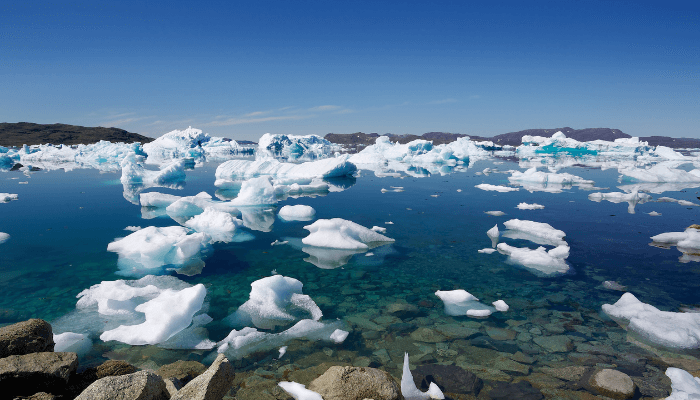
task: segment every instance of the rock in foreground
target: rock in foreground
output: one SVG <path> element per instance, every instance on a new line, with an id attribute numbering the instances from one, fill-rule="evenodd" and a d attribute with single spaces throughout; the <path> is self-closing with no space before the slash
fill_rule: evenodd
<path id="1" fill-rule="evenodd" d="M 388 373 L 379 369 L 347 366 L 346 367 L 334 366 L 328 369 L 325 373 L 310 383 L 308 389 L 321 394 L 324 400 L 361 400 L 365 399 L 382 400 L 396 400 L 400 398 L 400 390 L 398 385 Z"/>
<path id="2" fill-rule="evenodd" d="M 12 355 L 22 355 L 39 352 L 50 352 L 54 351 L 54 345 L 52 329 L 51 325 L 46 321 L 39 319 L 32 319 L 0 328 L 0 359 Z"/>

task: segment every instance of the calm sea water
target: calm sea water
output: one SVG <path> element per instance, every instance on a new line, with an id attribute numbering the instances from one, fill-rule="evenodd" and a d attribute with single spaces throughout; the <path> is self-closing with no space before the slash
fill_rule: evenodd
<path id="1" fill-rule="evenodd" d="M 517 163 L 480 161 L 466 171 L 426 177 L 380 178 L 364 170 L 357 179 L 344 182 L 348 189 L 317 197 L 291 198 L 277 205 L 306 204 L 316 208 L 316 218 L 345 218 L 367 227 L 382 226 L 396 243 L 371 250 L 375 255 L 355 254 L 344 267 L 324 270 L 305 260 L 308 256 L 297 243 L 309 233 L 302 228 L 309 222 L 285 222 L 276 218 L 269 232 L 250 231 L 255 239 L 241 243 L 215 243 L 201 275 L 177 277 L 189 283 L 205 283 L 213 322 L 207 326 L 211 340 L 221 340 L 231 330 L 220 321 L 248 299 L 251 282 L 271 274 L 271 270 L 304 282 L 304 293 L 310 295 L 324 312 L 324 320 L 345 319 L 351 336 L 341 345 L 303 341 L 291 342 L 286 361 L 304 366 L 330 359 L 384 367 L 394 371 L 402 361 L 403 350 L 419 356 L 421 362 L 439 362 L 470 366 L 489 362 L 463 356 L 476 347 L 505 353 L 526 352 L 541 362 L 574 362 L 573 354 L 590 354 L 598 364 L 623 364 L 623 354 L 642 351 L 624 339 L 625 331 L 602 314 L 600 305 L 617 301 L 622 293 L 601 288 L 602 280 L 616 280 L 643 301 L 664 310 L 675 311 L 700 304 L 700 269 L 697 263 L 679 263 L 680 252 L 649 246 L 649 237 L 663 232 L 680 231 L 699 221 L 698 208 L 655 202 L 636 205 L 636 214 L 628 214 L 627 203 L 591 202 L 587 196 L 592 192 L 573 188 L 557 193 L 519 191 L 507 193 L 487 192 L 474 188 L 479 183 L 508 184 L 507 174 L 476 175 L 485 168 L 518 169 Z M 143 220 L 140 207 L 125 200 L 118 173 L 100 173 L 94 170 L 34 172 L 28 178 L 21 171 L 0 173 L 0 192 L 19 193 L 19 200 L 0 205 L 0 231 L 10 233 L 11 239 L 0 246 L 0 324 L 8 324 L 35 317 L 53 321 L 75 309 L 77 293 L 102 281 L 119 279 L 116 253 L 107 252 L 107 244 L 130 233 L 125 226 L 176 226 L 168 216 Z M 545 222 L 565 232 L 570 248 L 570 273 L 554 277 L 541 277 L 522 267 L 508 264 L 504 255 L 477 253 L 492 244 L 485 231 L 512 218 Z M 110 358 L 126 359 L 138 365 L 152 367 L 183 358 L 206 361 L 212 352 L 163 350 L 155 346 L 130 346 L 114 343 L 100 343 L 81 361 L 85 366 Z M 488 303 L 503 298 L 512 308 L 506 313 L 496 313 L 485 319 L 446 316 L 435 290 L 464 289 Z M 147 190 L 186 196 L 205 191 L 213 195 L 216 164 L 209 163 L 188 172 L 184 190 L 154 189 Z M 565 326 L 564 333 L 552 327 L 550 334 L 565 333 L 576 340 L 569 352 L 552 352 L 534 345 L 531 339 L 553 323 Z M 456 339 L 443 335 L 434 340 L 417 338 L 416 329 L 449 325 L 479 330 L 480 334 Z M 571 168 L 563 170 L 595 181 L 596 186 L 618 192 L 617 171 Z M 275 351 L 255 354 L 238 361 L 238 368 L 279 366 Z M 387 307 L 395 302 L 414 304 L 419 311 L 411 315 L 386 314 Z M 657 195 L 697 202 L 697 188 Z M 544 204 L 544 210 L 520 210 L 515 207 L 520 202 Z M 587 352 L 585 345 L 612 347 L 610 354 Z M 498 338 L 496 328 L 510 329 L 519 335 Z M 505 239 L 512 245 L 535 247 L 531 242 Z M 483 213 L 492 209 L 507 213 L 499 218 Z M 403 192 L 380 192 L 393 186 L 405 187 Z M 290 240 L 290 245 L 270 246 L 274 240 Z M 657 217 L 646 214 L 652 210 L 663 214 Z M 366 320 L 383 328 L 368 327 Z M 505 374 L 522 374 L 505 368 Z"/>

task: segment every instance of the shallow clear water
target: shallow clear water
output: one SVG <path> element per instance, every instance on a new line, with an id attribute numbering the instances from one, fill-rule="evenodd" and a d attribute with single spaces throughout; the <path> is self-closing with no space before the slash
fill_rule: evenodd
<path id="1" fill-rule="evenodd" d="M 341 192 L 315 197 L 291 198 L 277 205 L 306 204 L 316 208 L 316 218 L 343 218 L 368 227 L 383 226 L 395 243 L 370 250 L 375 255 L 355 254 L 343 268 L 321 269 L 309 262 L 299 243 L 309 222 L 285 222 L 276 218 L 269 232 L 251 231 L 255 239 L 240 243 L 216 243 L 201 274 L 177 277 L 189 283 L 205 283 L 213 322 L 207 326 L 211 340 L 222 340 L 231 329 L 220 321 L 248 299 L 251 282 L 276 272 L 299 280 L 324 313 L 323 320 L 344 319 L 351 336 L 341 345 L 303 341 L 292 342 L 283 360 L 276 360 L 276 350 L 252 354 L 237 362 L 237 368 L 276 368 L 290 362 L 304 368 L 327 360 L 381 366 L 396 374 L 407 350 L 415 363 L 432 362 L 454 363 L 477 371 L 485 378 L 503 380 L 532 373 L 532 365 L 516 366 L 497 357 L 521 351 L 535 358 L 535 366 L 552 364 L 629 365 L 631 353 L 651 359 L 654 355 L 627 340 L 625 331 L 599 311 L 602 304 L 616 302 L 622 293 L 601 288 L 603 280 L 618 281 L 642 301 L 671 312 L 700 303 L 700 269 L 697 263 L 680 263 L 678 250 L 651 247 L 649 237 L 664 232 L 680 231 L 699 221 L 698 208 L 654 202 L 636 205 L 636 214 L 628 213 L 627 204 L 588 201 L 589 191 L 572 188 L 556 193 L 518 191 L 508 193 L 486 192 L 473 187 L 481 183 L 508 185 L 507 174 L 475 175 L 484 168 L 517 169 L 517 164 L 479 161 L 468 171 L 427 177 L 380 178 L 365 170 Z M 102 173 L 92 170 L 33 172 L 28 178 L 20 172 L 0 173 L 0 192 L 19 193 L 19 200 L 0 205 L 0 232 L 8 232 L 12 238 L 0 246 L 0 325 L 36 317 L 52 321 L 75 310 L 76 294 L 101 281 L 119 279 L 116 254 L 107 251 L 107 244 L 130 233 L 125 226 L 171 226 L 177 224 L 167 216 L 143 220 L 140 207 L 124 199 L 118 173 Z M 503 254 L 481 254 L 476 251 L 492 245 L 485 231 L 512 218 L 545 222 L 566 232 L 572 270 L 562 276 L 542 277 L 525 268 L 509 264 Z M 165 350 L 155 346 L 134 346 L 99 342 L 81 361 L 85 366 L 110 358 L 126 359 L 139 366 L 153 367 L 180 359 L 209 360 L 211 351 Z M 511 309 L 482 319 L 446 316 L 435 290 L 465 289 L 487 303 L 503 298 Z M 206 164 L 188 172 L 184 190 L 148 189 L 185 196 L 205 191 L 213 195 L 216 164 Z M 563 170 L 595 181 L 596 186 L 618 191 L 617 172 L 582 168 Z M 552 351 L 533 342 L 534 337 L 565 334 L 573 343 L 565 352 Z M 388 306 L 399 301 L 419 307 L 410 314 L 387 313 Z M 696 202 L 697 188 L 660 195 Z M 514 207 L 521 202 L 543 204 L 544 210 L 520 210 Z M 505 239 L 510 245 L 534 247 L 530 242 Z M 451 333 L 457 328 L 472 328 L 477 334 Z M 380 192 L 392 186 L 405 187 L 404 192 Z M 505 216 L 493 217 L 483 211 L 504 210 Z M 290 245 L 270 246 L 274 240 L 290 240 Z M 647 215 L 649 211 L 661 212 L 660 218 Z"/>

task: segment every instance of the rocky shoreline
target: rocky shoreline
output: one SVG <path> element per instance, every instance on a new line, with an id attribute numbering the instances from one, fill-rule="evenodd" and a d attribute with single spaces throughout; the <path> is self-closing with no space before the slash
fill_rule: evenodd
<path id="1" fill-rule="evenodd" d="M 284 400 L 303 397 L 290 395 L 279 383 L 284 382 L 299 386 L 304 385 L 327 400 L 403 400 L 400 378 L 371 366 L 350 366 L 343 362 L 342 351 L 336 352 L 338 362 L 323 362 L 304 370 L 290 364 L 279 367 L 277 371 L 268 371 L 261 369 L 235 372 L 233 365 L 221 353 L 209 368 L 198 361 L 179 361 L 162 366 L 155 370 L 140 370 L 126 361 L 109 360 L 96 367 L 80 368 L 77 353 L 55 352 L 51 324 L 39 319 L 32 319 L 0 328 L 0 399 L 62 400 L 66 399 L 145 400 L 174 399 L 230 400 L 275 399 Z M 671 382 L 669 378 L 648 382 L 633 381 L 624 371 L 613 368 L 574 366 L 544 369 L 533 383 L 525 379 L 506 382 L 483 380 L 473 373 L 455 365 L 419 364 L 412 369 L 412 378 L 418 388 L 424 392 L 433 381 L 439 386 L 447 399 L 461 400 L 472 399 L 538 399 L 551 398 L 574 399 L 661 399 L 671 394 Z M 533 362 L 526 354 L 516 353 L 518 363 L 526 365 Z M 650 397 L 645 386 L 654 385 L 659 396 Z M 542 385 L 547 379 L 564 383 L 561 385 Z"/>

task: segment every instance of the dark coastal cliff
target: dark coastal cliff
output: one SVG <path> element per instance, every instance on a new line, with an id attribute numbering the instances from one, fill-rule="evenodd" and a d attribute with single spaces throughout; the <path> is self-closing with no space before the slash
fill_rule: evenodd
<path id="1" fill-rule="evenodd" d="M 124 142 L 128 143 L 135 142 L 147 143 L 155 139 L 116 128 L 94 127 L 87 127 L 63 124 L 40 124 L 24 122 L 17 123 L 0 123 L 0 146 L 18 146 L 50 143 L 71 145 L 78 144 L 90 144 L 104 140 L 112 142 Z"/>

